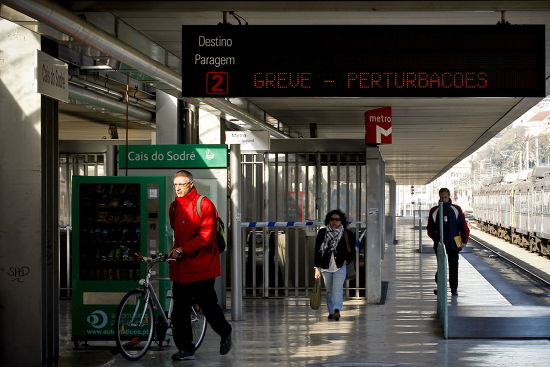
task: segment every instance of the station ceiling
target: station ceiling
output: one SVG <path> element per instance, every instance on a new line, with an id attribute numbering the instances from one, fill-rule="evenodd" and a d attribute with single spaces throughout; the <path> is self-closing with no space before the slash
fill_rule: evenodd
<path id="1" fill-rule="evenodd" d="M 386 174 L 394 176 L 398 184 L 427 184 L 474 151 L 536 104 L 541 98 L 286 98 L 251 98 L 252 102 L 290 127 L 293 136 L 310 137 L 309 123 L 317 124 L 318 138 L 360 138 L 364 136 L 363 114 L 366 110 L 391 105 L 393 112 L 393 144 L 381 146 L 381 151 L 386 164 Z M 358 25 L 437 24 L 495 24 L 503 18 L 513 24 L 546 24 L 546 72 L 548 89 L 550 30 L 550 1 L 250 1 L 110 1 L 65 1 L 66 6 L 74 12 L 107 12 L 113 14 L 176 56 L 181 54 L 181 25 L 215 25 L 222 21 L 222 11 L 234 11 L 252 25 L 329 25 L 352 24 Z M 237 24 L 236 19 L 229 17 L 230 23 Z"/>

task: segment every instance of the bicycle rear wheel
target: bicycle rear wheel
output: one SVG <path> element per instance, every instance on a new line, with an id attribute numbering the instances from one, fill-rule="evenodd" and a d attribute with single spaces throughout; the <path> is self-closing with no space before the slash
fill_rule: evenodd
<path id="1" fill-rule="evenodd" d="M 198 349 L 202 342 L 203 342 L 206 331 L 207 325 L 206 318 L 200 308 L 192 306 L 190 311 L 191 323 L 191 327 L 193 335 L 193 339 L 192 341 L 195 346 L 195 349 Z"/>
<path id="2" fill-rule="evenodd" d="M 118 307 L 115 318 L 115 341 L 122 355 L 129 360 L 137 360 L 144 356 L 151 344 L 154 333 L 154 313 L 150 300 L 146 303 L 146 293 L 144 290 L 136 289 L 126 293 Z"/>

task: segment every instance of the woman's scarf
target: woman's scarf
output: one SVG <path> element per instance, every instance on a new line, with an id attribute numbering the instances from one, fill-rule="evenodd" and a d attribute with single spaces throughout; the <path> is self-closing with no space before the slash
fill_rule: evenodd
<path id="1" fill-rule="evenodd" d="M 333 228 L 329 225 L 326 229 L 326 232 L 324 240 L 321 246 L 321 253 L 323 254 L 327 251 L 335 252 L 337 246 L 342 236 L 344 230 L 343 225 Z"/>

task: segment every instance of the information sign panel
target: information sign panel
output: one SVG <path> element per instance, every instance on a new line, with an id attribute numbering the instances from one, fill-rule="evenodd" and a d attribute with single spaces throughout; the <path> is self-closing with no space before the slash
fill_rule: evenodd
<path id="1" fill-rule="evenodd" d="M 67 103 L 69 103 L 69 89 L 68 82 L 69 78 L 68 69 L 68 64 L 57 59 L 37 49 L 37 92 L 60 101 Z"/>
<path id="2" fill-rule="evenodd" d="M 124 145 L 119 146 L 119 168 L 129 168 L 133 169 L 146 168 L 227 168 L 227 146 L 224 144 L 201 144 L 197 145 L 189 144 L 181 144 L 179 145 L 130 145 L 127 147 Z"/>
<path id="3" fill-rule="evenodd" d="M 499 25 L 371 26 L 349 25 L 321 26 L 220 26 L 182 26 L 182 64 L 183 96 L 190 97 L 332 96 L 457 97 L 499 97 L 545 96 L 545 25 Z"/>
<path id="4" fill-rule="evenodd" d="M 241 151 L 268 151 L 270 148 L 270 137 L 269 132 L 265 131 L 225 131 L 225 142 L 227 145 L 238 144 L 241 146 Z"/>

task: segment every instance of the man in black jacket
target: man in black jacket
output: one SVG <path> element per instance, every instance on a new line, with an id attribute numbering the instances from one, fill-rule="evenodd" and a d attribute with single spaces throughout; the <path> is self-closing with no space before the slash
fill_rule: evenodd
<path id="1" fill-rule="evenodd" d="M 463 212 L 459 205 L 452 204 L 450 197 L 450 191 L 446 188 L 439 189 L 440 202 L 443 202 L 443 241 L 447 253 L 449 272 L 449 284 L 452 296 L 457 296 L 458 280 L 458 267 L 459 253 L 464 245 L 468 242 L 469 234 L 469 228 Z M 437 251 L 437 247 L 440 240 L 440 219 L 439 206 L 434 206 L 429 213 L 427 229 L 428 235 L 434 242 L 434 251 Z M 437 284 L 437 272 L 435 278 Z M 433 293 L 437 294 L 436 289 Z"/>

